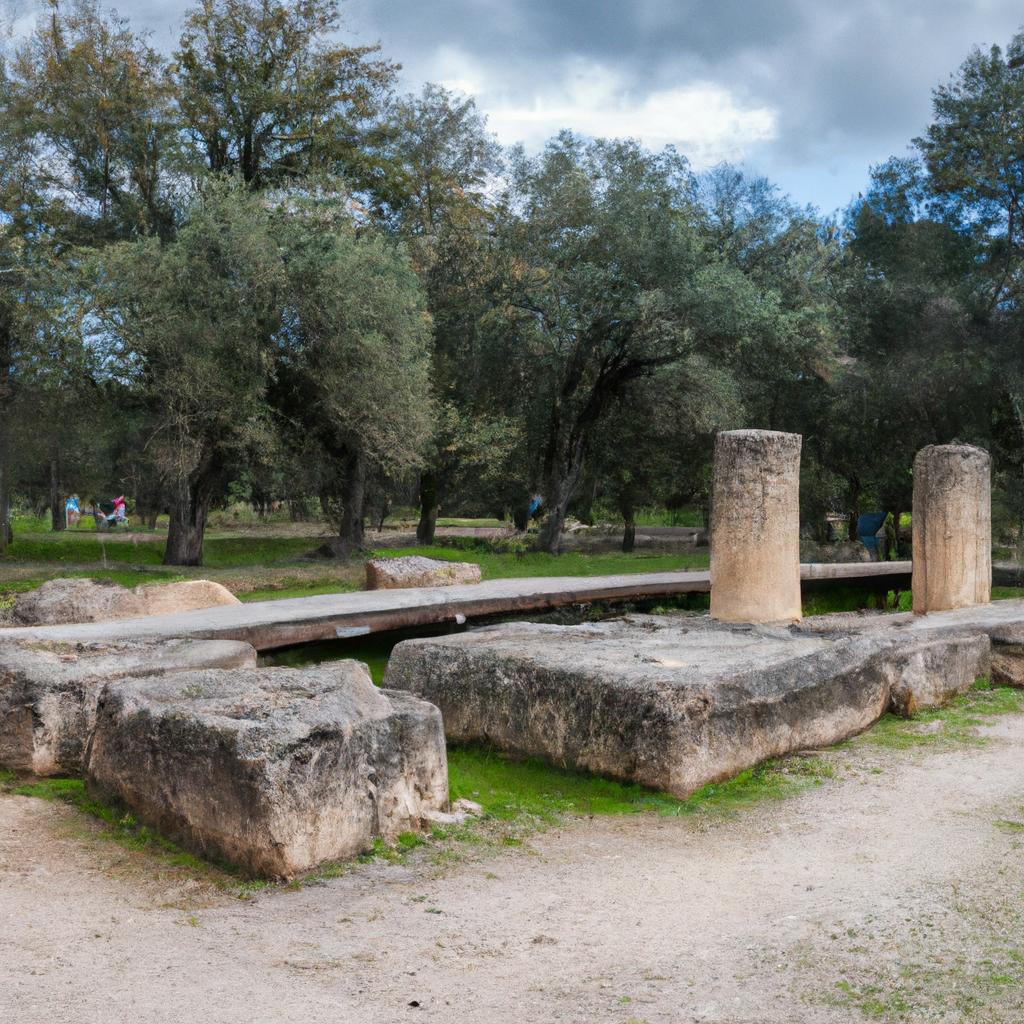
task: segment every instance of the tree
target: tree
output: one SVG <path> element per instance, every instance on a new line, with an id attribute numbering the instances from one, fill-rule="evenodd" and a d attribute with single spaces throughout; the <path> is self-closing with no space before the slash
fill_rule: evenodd
<path id="1" fill-rule="evenodd" d="M 2 117 L 5 134 L 22 149 L 23 165 L 35 180 L 35 190 L 48 201 L 37 213 L 71 240 L 91 246 L 110 240 L 172 230 L 174 215 L 168 192 L 165 163 L 175 129 L 170 117 L 169 84 L 161 57 L 119 17 L 102 10 L 96 0 L 73 0 L 67 10 L 50 0 L 49 11 L 15 55 L 4 84 Z"/>
<path id="2" fill-rule="evenodd" d="M 613 500 L 624 523 L 622 550 L 628 553 L 634 549 L 637 510 L 647 504 L 667 505 L 681 500 L 706 500 L 714 432 L 741 424 L 742 414 L 737 383 L 726 369 L 716 367 L 703 358 L 692 357 L 632 382 L 616 399 L 602 425 L 595 446 L 595 463 L 603 493 Z"/>
<path id="3" fill-rule="evenodd" d="M 539 541 L 545 550 L 558 551 L 566 512 L 581 478 L 587 453 L 601 419 L 627 384 L 683 357 L 691 348 L 679 294 L 697 271 L 698 242 L 685 213 L 692 200 L 686 164 L 670 150 L 653 156 L 631 142 L 585 142 L 564 132 L 535 160 L 517 152 L 498 216 L 498 235 L 508 262 L 502 314 L 516 325 L 517 339 L 506 372 L 514 377 L 521 372 L 534 411 L 529 420 L 535 436 L 536 470 L 548 512 Z"/>
<path id="4" fill-rule="evenodd" d="M 202 565 L 204 532 L 211 503 L 252 449 L 264 443 L 270 430 L 266 397 L 276 334 L 280 326 L 280 303 L 283 269 L 268 205 L 230 185 L 214 183 L 205 188 L 173 241 L 151 238 L 115 246 L 96 259 L 97 274 L 83 297 L 96 305 L 92 343 L 104 348 L 118 376 L 131 381 L 146 397 L 151 417 L 148 444 L 167 483 L 171 509 L 165 565 Z"/>
<path id="5" fill-rule="evenodd" d="M 254 189 L 293 179 L 316 170 L 344 174 L 358 182 L 372 182 L 378 166 L 371 156 L 370 139 L 379 128 L 379 114 L 398 67 L 383 59 L 372 59 L 379 47 L 353 47 L 338 43 L 334 38 L 340 27 L 337 0 L 203 0 L 188 13 L 175 60 L 174 74 L 181 125 L 198 146 L 209 171 L 237 173 Z"/>
<path id="6" fill-rule="evenodd" d="M 418 465 L 430 431 L 429 322 L 420 285 L 406 255 L 377 231 L 357 230 L 347 206 L 329 193 L 325 196 L 304 194 L 290 197 L 284 205 L 280 242 L 285 253 L 287 289 L 276 353 L 276 384 L 270 399 L 287 424 L 293 447 L 316 466 L 316 484 L 323 506 L 339 529 L 336 550 L 346 552 L 362 544 L 365 496 L 369 477 L 399 474 Z"/>
<path id="7" fill-rule="evenodd" d="M 933 91 L 933 118 L 924 135 L 914 140 L 928 172 L 927 188 L 937 210 L 961 229 L 972 233 L 986 259 L 979 284 L 989 310 L 994 310 L 1009 297 L 1019 299 L 1022 282 L 1020 274 L 1021 245 L 1024 240 L 1024 211 L 1020 208 L 1024 194 L 1024 72 L 1010 67 L 1008 60 L 1024 52 L 1024 34 L 1015 36 L 1005 56 L 997 45 L 985 53 L 976 47 L 949 82 Z"/>
<path id="8" fill-rule="evenodd" d="M 499 147 L 471 99 L 459 97 L 436 85 L 427 84 L 419 95 L 397 99 L 388 113 L 392 125 L 387 152 L 387 176 L 376 190 L 382 221 L 405 241 L 425 288 L 433 323 L 433 390 L 438 415 L 424 449 L 425 462 L 419 481 L 420 516 L 416 536 L 422 544 L 433 544 L 438 510 L 455 488 L 468 482 L 468 474 L 494 469 L 508 452 L 509 422 L 480 405 L 474 346 L 479 334 L 479 319 L 487 309 L 486 285 L 492 256 L 488 236 L 488 189 L 501 164 Z"/>

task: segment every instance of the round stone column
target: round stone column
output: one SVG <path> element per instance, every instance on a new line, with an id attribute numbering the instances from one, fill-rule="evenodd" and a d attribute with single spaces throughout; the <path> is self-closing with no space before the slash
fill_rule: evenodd
<path id="1" fill-rule="evenodd" d="M 718 433 L 715 444 L 711 518 L 711 616 L 722 621 L 760 623 L 795 621 L 801 619 L 801 601 L 799 551 L 799 471 L 802 439 L 801 435 L 763 430 L 737 430 Z"/>
<path id="2" fill-rule="evenodd" d="M 912 577 L 913 611 L 918 614 L 988 603 L 991 595 L 991 462 L 989 454 L 982 449 L 965 445 L 926 446 L 915 456 L 913 476 L 913 522 Z"/>

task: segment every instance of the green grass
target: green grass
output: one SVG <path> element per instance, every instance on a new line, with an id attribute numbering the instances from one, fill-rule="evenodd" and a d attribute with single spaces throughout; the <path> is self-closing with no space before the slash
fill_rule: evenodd
<path id="1" fill-rule="evenodd" d="M 301 582 L 291 586 L 286 585 L 264 588 L 237 594 L 240 601 L 249 602 L 286 599 L 290 598 L 316 596 L 326 594 L 355 592 L 360 589 L 358 583 L 333 579 L 318 583 L 306 584 Z"/>
<path id="2" fill-rule="evenodd" d="M 15 533 L 14 541 L 7 549 L 6 561 L 74 563 L 117 563 L 135 565 L 161 565 L 165 539 L 160 534 L 135 542 L 131 540 L 103 539 L 101 535 L 84 531 L 66 531 L 61 533 Z M 221 537 L 207 535 L 204 545 L 204 564 L 211 568 L 233 568 L 293 561 L 317 547 L 317 539 L 312 537 L 234 536 Z"/>
<path id="3" fill-rule="evenodd" d="M 730 814 L 764 801 L 787 798 L 819 784 L 832 775 L 832 768 L 819 758 L 790 758 L 770 761 L 746 770 L 730 780 L 705 786 L 693 795 L 682 800 L 633 784 L 626 784 L 577 771 L 555 767 L 539 759 L 516 760 L 488 747 L 470 746 L 449 749 L 449 785 L 452 799 L 467 798 L 480 804 L 487 816 L 500 821 L 553 823 L 568 815 L 615 815 L 645 813 L 676 817 L 700 813 Z"/>
<path id="4" fill-rule="evenodd" d="M 482 547 L 466 550 L 443 546 L 380 549 L 374 552 L 374 557 L 397 557 L 405 555 L 418 555 L 448 561 L 471 561 L 480 565 L 483 579 L 499 579 L 521 577 L 610 575 L 643 572 L 660 572 L 708 568 L 709 558 L 707 551 L 666 554 L 579 553 L 575 552 L 553 555 L 541 552 L 510 553 L 489 551 Z"/>
<path id="5" fill-rule="evenodd" d="M 872 609 L 894 612 L 912 610 L 912 594 L 908 591 L 879 593 L 868 587 L 836 586 L 825 590 L 812 591 L 802 602 L 803 616 L 812 616 L 833 613 Z"/>
<path id="6" fill-rule="evenodd" d="M 1024 690 L 994 685 L 982 677 L 969 692 L 955 699 L 944 707 L 918 711 L 911 720 L 887 714 L 871 729 L 848 743 L 865 743 L 897 750 L 956 745 L 983 745 L 987 739 L 976 732 L 976 728 L 1001 715 L 1024 711 Z"/>

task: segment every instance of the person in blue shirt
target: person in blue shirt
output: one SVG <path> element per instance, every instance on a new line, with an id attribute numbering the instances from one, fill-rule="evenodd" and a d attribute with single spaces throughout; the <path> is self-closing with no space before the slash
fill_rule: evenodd
<path id="1" fill-rule="evenodd" d="M 81 513 L 79 499 L 77 495 L 71 495 L 66 502 L 66 520 L 67 526 L 72 527 L 76 526 L 80 519 Z"/>

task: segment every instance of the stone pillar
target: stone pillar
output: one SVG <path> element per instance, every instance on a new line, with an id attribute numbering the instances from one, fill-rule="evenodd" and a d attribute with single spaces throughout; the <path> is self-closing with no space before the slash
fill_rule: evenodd
<path id="1" fill-rule="evenodd" d="M 979 448 L 965 445 L 926 446 L 915 457 L 913 479 L 913 552 L 912 577 L 913 611 L 917 614 L 989 603 L 991 594 L 991 474 L 989 453 Z"/>
<path id="2" fill-rule="evenodd" d="M 795 621 L 801 619 L 801 599 L 799 553 L 799 470 L 802 439 L 801 435 L 761 430 L 738 430 L 718 433 L 715 446 L 711 518 L 711 616 L 722 621 L 759 623 Z"/>

